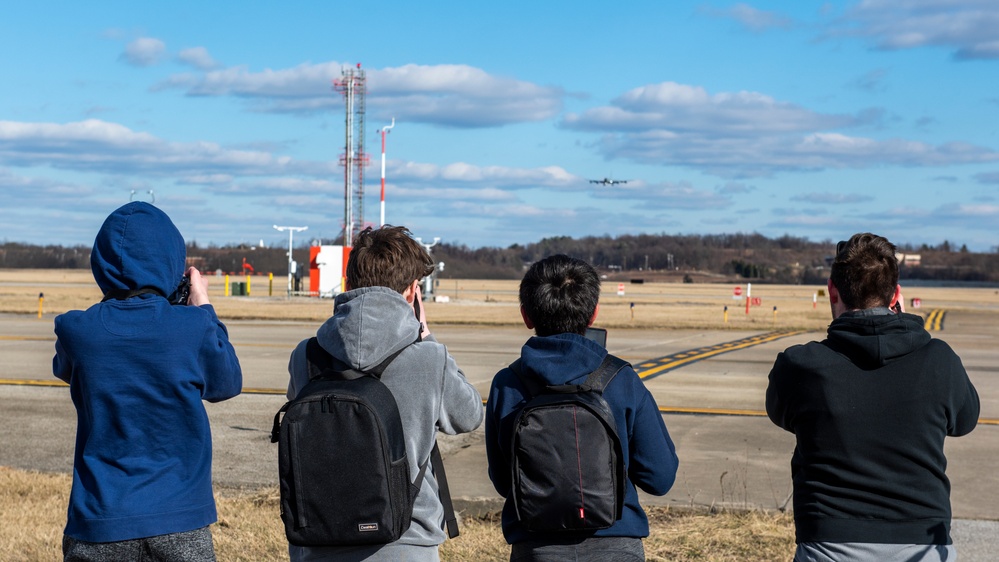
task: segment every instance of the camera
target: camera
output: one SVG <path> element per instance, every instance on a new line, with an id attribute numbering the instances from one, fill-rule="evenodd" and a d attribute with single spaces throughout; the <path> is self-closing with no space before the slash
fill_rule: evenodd
<path id="1" fill-rule="evenodd" d="M 174 305 L 187 305 L 190 294 L 190 278 L 185 275 L 176 289 L 169 299 L 169 302 Z"/>

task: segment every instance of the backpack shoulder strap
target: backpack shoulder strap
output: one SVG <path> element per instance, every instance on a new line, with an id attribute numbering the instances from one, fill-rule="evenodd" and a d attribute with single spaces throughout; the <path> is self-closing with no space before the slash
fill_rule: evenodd
<path id="1" fill-rule="evenodd" d="M 306 356 L 309 380 L 313 380 L 321 377 L 323 373 L 332 370 L 336 370 L 334 364 L 334 358 L 320 346 L 316 337 L 312 337 L 307 341 L 306 348 Z"/>
<path id="2" fill-rule="evenodd" d="M 444 520 L 449 539 L 459 536 L 458 523 L 451 496 L 444 466 L 438 443 L 435 440 L 433 448 L 427 461 L 421 465 L 419 474 L 412 486 L 412 500 L 415 501 L 425 476 L 428 465 L 432 465 L 433 471 L 438 484 L 438 495 L 444 511 Z"/>
<path id="3" fill-rule="evenodd" d="M 108 291 L 103 297 L 101 302 L 105 302 L 112 299 L 121 300 L 126 300 L 135 296 L 146 294 L 154 294 L 165 298 L 167 296 L 161 291 L 154 287 L 143 287 L 135 290 L 119 289 L 113 289 Z"/>
<path id="4" fill-rule="evenodd" d="M 625 367 L 631 364 L 608 353 L 596 370 L 589 375 L 584 383 L 593 392 L 601 393 L 616 375 Z"/>

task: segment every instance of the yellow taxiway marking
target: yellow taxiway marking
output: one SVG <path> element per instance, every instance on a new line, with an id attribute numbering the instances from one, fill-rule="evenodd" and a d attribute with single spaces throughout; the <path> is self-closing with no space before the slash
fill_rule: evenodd
<path id="1" fill-rule="evenodd" d="M 720 416 L 763 417 L 767 417 L 767 412 L 760 410 L 732 409 L 718 408 L 688 408 L 660 406 L 659 409 L 660 413 L 665 414 L 709 415 Z M 979 425 L 988 425 L 999 426 L 999 419 L 987 418 L 981 418 L 977 421 Z"/>
<path id="2" fill-rule="evenodd" d="M 52 387 L 68 387 L 68 384 L 58 379 L 46 380 L 18 379 L 0 379 L 0 385 L 27 386 Z"/>
<path id="3" fill-rule="evenodd" d="M 692 408 L 659 406 L 659 411 L 663 414 L 698 415 L 753 417 L 763 417 L 767 415 L 765 411 L 759 410 L 716 408 Z M 48 387 L 69 387 L 66 383 L 58 380 L 7 379 L 0 379 L 0 385 Z M 241 394 L 274 395 L 284 396 L 287 389 L 275 389 L 244 387 Z M 999 426 L 999 419 L 985 418 L 980 418 L 978 422 L 981 425 L 988 425 Z"/>
<path id="4" fill-rule="evenodd" d="M 732 416 L 739 416 L 764 417 L 768 415 L 765 411 L 755 410 L 736 409 L 714 408 L 693 408 L 671 407 L 660 406 L 659 411 L 664 414 L 682 414 L 705 415 Z"/>
<path id="5" fill-rule="evenodd" d="M 656 359 L 640 362 L 638 372 L 640 378 L 644 380 L 658 376 L 684 365 L 713 356 L 770 342 L 779 339 L 805 333 L 804 331 L 780 331 L 771 332 L 726 343 L 707 346 L 697 349 L 684 351 Z"/>
<path id="6" fill-rule="evenodd" d="M 279 395 L 283 396 L 287 394 L 287 389 L 276 389 L 260 388 L 244 387 L 242 390 L 243 394 L 275 395 Z"/>
<path id="7" fill-rule="evenodd" d="M 941 309 L 934 309 L 927 316 L 924 323 L 924 328 L 928 331 L 939 331 L 943 330 L 943 320 L 947 310 Z"/>

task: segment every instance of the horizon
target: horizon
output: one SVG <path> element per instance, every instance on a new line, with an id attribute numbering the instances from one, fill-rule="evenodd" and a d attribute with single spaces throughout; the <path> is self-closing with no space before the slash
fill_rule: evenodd
<path id="1" fill-rule="evenodd" d="M 9 6 L 0 45 L 13 55 L 0 60 L 5 85 L 0 94 L 0 239 L 38 245 L 87 245 L 109 213 L 131 199 L 152 201 L 170 215 L 188 241 L 217 246 L 245 244 L 287 247 L 288 235 L 272 225 L 308 225 L 294 240 L 333 239 L 343 223 L 344 101 L 330 83 L 358 63 L 367 74 L 365 221 L 378 224 L 382 128 L 396 121 L 386 140 L 386 223 L 407 226 L 417 237 L 476 248 L 505 248 L 559 236 L 760 234 L 771 239 L 787 235 L 817 243 L 871 230 L 902 246 L 951 244 L 980 254 L 998 251 L 999 210 L 999 5 L 979 0 L 917 3 L 889 0 L 839 1 L 815 5 L 792 2 L 661 3 L 644 0 L 618 10 L 595 4 L 564 6 L 516 1 L 500 6 L 445 1 L 434 8 L 390 2 L 351 12 L 337 5 L 251 6 L 229 1 L 205 5 L 184 0 L 165 6 L 122 4 L 93 6 L 64 1 Z M 627 183 L 590 183 L 604 178 Z"/>

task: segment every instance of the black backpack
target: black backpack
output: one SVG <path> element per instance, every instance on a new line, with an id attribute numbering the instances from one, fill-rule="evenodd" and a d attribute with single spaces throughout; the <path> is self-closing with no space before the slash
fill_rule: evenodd
<path id="1" fill-rule="evenodd" d="M 613 415 L 602 395 L 603 389 L 628 362 L 608 354 L 598 368 L 580 385 L 543 386 L 538 380 L 523 374 L 519 359 L 510 367 L 528 389 L 528 400 L 515 421 L 511 451 L 513 504 L 519 521 L 528 531 L 593 531 L 609 527 L 622 517 L 626 481 L 621 443 Z"/>
<path id="2" fill-rule="evenodd" d="M 410 526 L 413 507 L 429 462 L 433 462 L 450 536 L 457 536 L 457 528 L 438 447 L 435 443 L 430 459 L 422 465 L 415 481 L 411 481 L 402 424 L 397 404 L 389 389 L 380 381 L 381 374 L 402 350 L 398 351 L 370 371 L 362 372 L 351 369 L 332 357 L 312 337 L 305 346 L 311 380 L 295 398 L 284 405 L 275 416 L 271 440 L 279 444 L 279 474 L 282 518 L 289 543 L 300 546 L 342 546 L 391 543 L 397 540 Z"/>

